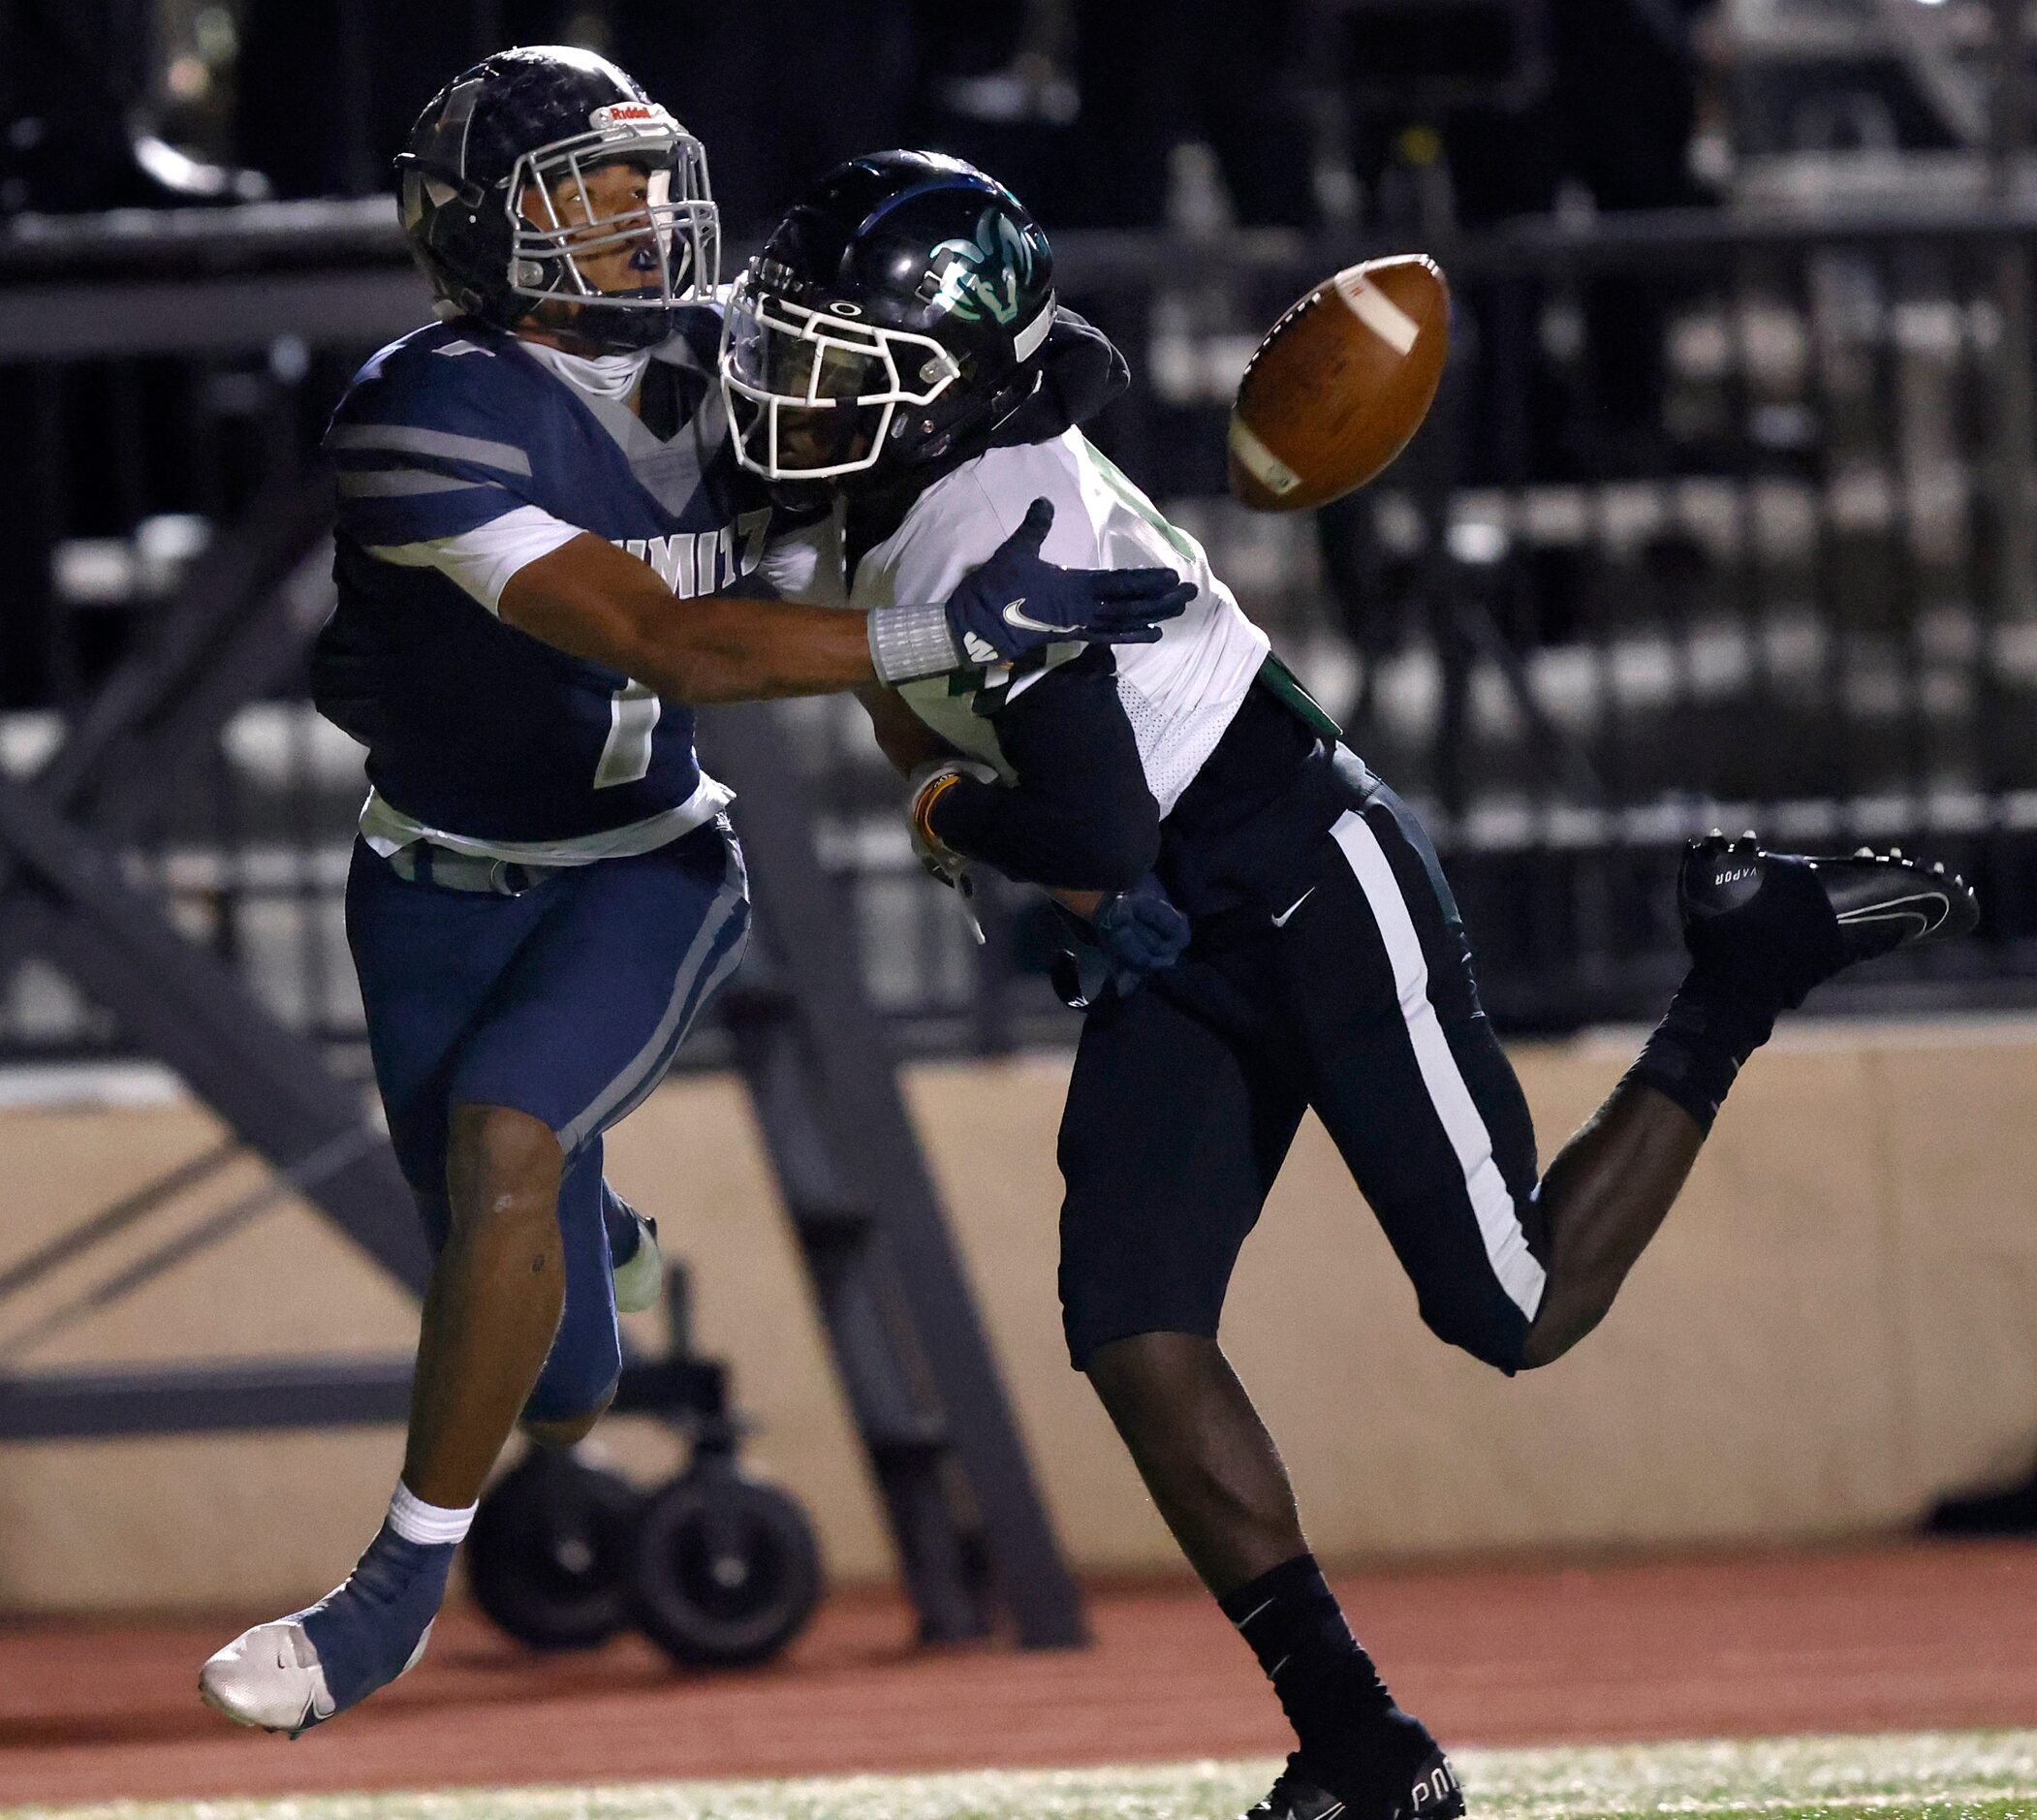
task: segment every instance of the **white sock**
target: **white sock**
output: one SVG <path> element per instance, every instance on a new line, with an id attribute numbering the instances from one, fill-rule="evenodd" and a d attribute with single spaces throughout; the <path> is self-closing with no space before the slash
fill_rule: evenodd
<path id="1" fill-rule="evenodd" d="M 432 1505 L 417 1497 L 399 1481 L 390 1505 L 389 1523 L 396 1534 L 420 1546 L 455 1544 L 464 1539 L 472 1523 L 478 1504 L 455 1509 Z"/>

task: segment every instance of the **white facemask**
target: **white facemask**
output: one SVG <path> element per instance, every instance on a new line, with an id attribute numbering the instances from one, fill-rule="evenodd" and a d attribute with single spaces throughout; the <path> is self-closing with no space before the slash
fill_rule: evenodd
<path id="1" fill-rule="evenodd" d="M 594 357 L 580 357 L 541 343 L 526 340 L 522 346 L 559 378 L 587 395 L 626 403 L 640 383 L 652 356 L 649 350 Z"/>

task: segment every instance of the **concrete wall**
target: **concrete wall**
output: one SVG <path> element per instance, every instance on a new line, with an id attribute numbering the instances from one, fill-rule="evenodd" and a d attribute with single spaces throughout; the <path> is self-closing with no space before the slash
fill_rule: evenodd
<path id="1" fill-rule="evenodd" d="M 1805 1028 L 1750 1064 L 1671 1223 L 1606 1326 L 1566 1362 L 1510 1383 L 1432 1340 L 1415 1318 L 1410 1292 L 1319 1128 L 1307 1126 L 1239 1271 L 1225 1337 L 1287 1454 L 1317 1549 L 1332 1559 L 1449 1551 L 1809 1538 L 1906 1522 L 1939 1490 L 2020 1465 L 2037 1444 L 2037 1022 Z M 22 1446 L 0 1455 L 0 1610 L 210 1604 L 262 1607 L 324 1590 L 371 1528 L 396 1468 L 400 1436 L 374 1432 Z M 611 1175 L 696 1265 L 704 1342 L 733 1359 L 740 1398 L 766 1425 L 753 1457 L 810 1503 L 837 1579 L 888 1574 L 889 1552 L 738 1085 L 710 1079 L 667 1087 L 611 1139 Z M 1082 1382 L 1066 1368 L 1054 1300 L 1055 1129 L 1066 1056 L 920 1070 L 912 1095 L 1058 1521 L 1083 1567 L 1169 1569 L 1172 1548 Z M 415 1312 L 309 1213 L 288 1204 L 134 1299 L 7 1363 L 50 1365 L 408 1346 Z M 200 1111 L 178 1102 L 137 1108 L 25 1108 L 0 1114 L 0 1267 L 216 1136 Z M 1626 1035 L 1518 1052 L 1547 1153 L 1587 1114 L 1633 1053 Z M 109 1254 L 100 1271 L 261 1178 L 248 1165 Z M 607 1445 L 636 1471 L 666 1470 L 674 1449 L 651 1425 L 616 1423 Z M 75 1269 L 0 1319 L 0 1356 L 27 1320 L 94 1278 Z"/>

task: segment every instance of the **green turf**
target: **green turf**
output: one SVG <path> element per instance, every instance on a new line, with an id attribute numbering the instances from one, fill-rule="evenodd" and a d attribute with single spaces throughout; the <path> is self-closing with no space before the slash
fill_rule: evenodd
<path id="1" fill-rule="evenodd" d="M 2037 1731 L 1505 1751 L 1465 1750 L 1457 1760 L 1479 1820 L 1618 1820 L 1645 1814 L 1694 1820 L 1754 1815 L 1775 1820 L 2037 1820 Z M 1167 1768 L 852 1778 L 773 1783 L 693 1783 L 166 1804 L 124 1803 L 87 1807 L 0 1809 L 0 1820 L 1228 1820 L 1266 1788 L 1273 1765 L 1207 1763 Z"/>

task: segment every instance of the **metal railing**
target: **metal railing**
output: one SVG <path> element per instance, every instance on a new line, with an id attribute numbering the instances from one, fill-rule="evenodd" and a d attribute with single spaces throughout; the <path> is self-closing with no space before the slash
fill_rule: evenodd
<path id="1" fill-rule="evenodd" d="M 2033 492 L 2028 286 L 2037 210 L 2006 208 L 1812 220 L 1703 215 L 1536 224 L 1433 247 L 1455 287 L 1454 361 L 1431 423 L 1380 484 L 1315 519 L 1256 518 L 1222 495 L 1223 413 L 1256 332 L 1306 285 L 1365 250 L 1262 232 L 1207 241 L 1071 235 L 1058 247 L 1065 295 L 1127 346 L 1139 380 L 1095 430 L 1118 462 L 1209 546 L 1216 567 L 1346 723 L 1353 742 L 1428 814 L 1480 949 L 1488 1002 L 1515 1028 L 1650 1014 L 1678 965 L 1666 891 L 1677 841 L 1716 822 L 1812 845 L 1893 840 L 1930 847 L 1977 876 L 1988 909 L 1983 940 L 1834 993 L 1833 1004 L 1888 1008 L 2005 1003 L 2037 980 L 2037 495 Z M 234 539 L 262 481 L 308 460 L 322 416 L 361 355 L 423 318 L 423 296 L 383 204 L 282 205 L 197 217 L 17 224 L 0 244 L 0 394 L 42 428 L 20 540 L 51 560 L 7 580 L 5 662 L 39 661 L 40 707 L 0 723 L 0 766 L 26 775 L 118 647 L 147 638 L 181 559 L 207 540 Z M 358 753 L 288 698 L 241 713 L 159 816 L 123 835 L 131 871 L 168 895 L 188 932 L 233 957 L 281 1016 L 340 1043 L 360 1035 L 336 896 L 360 789 Z M 981 1050 L 1071 1033 L 1041 979 L 1045 932 L 1025 893 L 992 892 L 984 951 L 910 862 L 892 780 L 847 702 L 783 709 L 826 805 L 830 860 L 851 883 L 872 991 L 921 1050 Z M 108 1052 L 119 1033 L 34 966 L 0 986 L 0 1054 Z M 292 585 L 326 586 L 314 559 Z"/>

